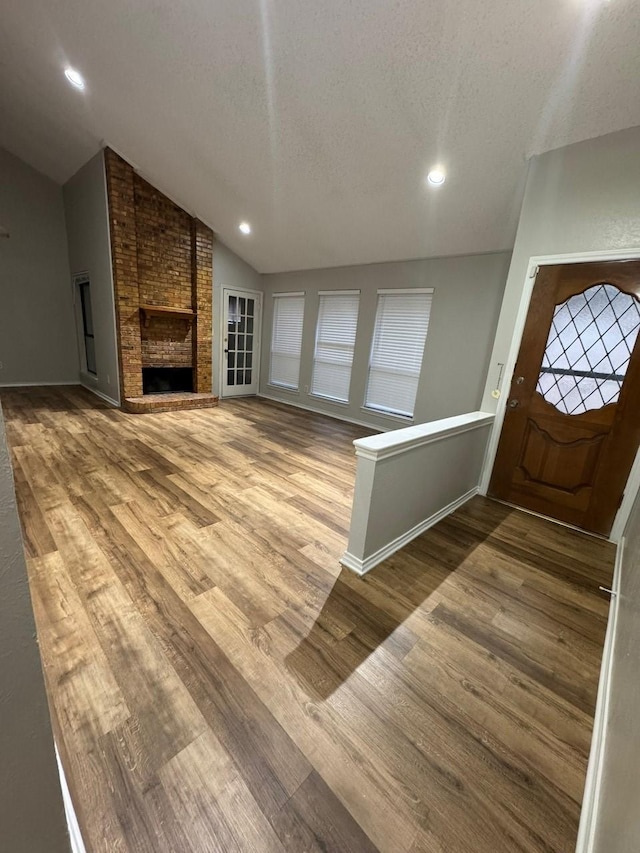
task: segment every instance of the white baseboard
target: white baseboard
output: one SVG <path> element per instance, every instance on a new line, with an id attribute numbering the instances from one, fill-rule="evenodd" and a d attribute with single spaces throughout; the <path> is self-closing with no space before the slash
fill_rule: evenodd
<path id="1" fill-rule="evenodd" d="M 89 391 L 104 401 L 116 408 L 120 408 L 119 402 L 112 398 L 95 388 L 89 385 L 84 383 L 80 383 L 82 387 Z"/>
<path id="2" fill-rule="evenodd" d="M 74 806 L 71 797 L 62 763 L 56 746 L 55 751 L 59 774 L 65 812 L 69 833 L 71 849 L 71 853 L 86 853 L 86 849 L 82 837 Z"/>
<path id="3" fill-rule="evenodd" d="M 593 853 L 605 753 L 612 671 L 612 664 L 615 645 L 622 563 L 624 554 L 625 540 L 623 536 L 617 547 L 612 586 L 613 595 L 611 597 L 599 682 L 591 745 L 576 848 L 576 853 Z"/>
<path id="4" fill-rule="evenodd" d="M 26 382 L 0 383 L 0 388 L 40 387 L 43 386 L 76 386 L 81 384 L 77 378 L 73 380 L 63 381 L 50 381 Z"/>
<path id="5" fill-rule="evenodd" d="M 456 510 L 478 493 L 478 488 L 474 487 L 464 494 L 379 549 L 373 554 L 363 559 L 357 557 L 347 550 L 339 562 L 359 575 L 364 575 L 377 565 L 399 550 L 415 538 Z"/>
<path id="6" fill-rule="evenodd" d="M 259 393 L 255 396 L 287 406 L 292 406 L 319 415 L 360 426 L 379 432 L 385 432 L 399 427 L 401 424 L 394 426 L 382 426 L 343 416 L 339 412 L 331 413 L 296 402 L 282 399 L 275 396 L 262 393 Z"/>

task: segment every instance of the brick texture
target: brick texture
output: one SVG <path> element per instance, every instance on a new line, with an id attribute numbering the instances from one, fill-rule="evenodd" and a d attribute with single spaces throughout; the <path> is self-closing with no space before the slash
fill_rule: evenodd
<path id="1" fill-rule="evenodd" d="M 105 153 L 113 274 L 114 280 L 121 391 L 122 398 L 142 395 L 141 342 L 137 256 L 136 219 L 133 169 L 110 149 L 106 149 Z"/>
<path id="2" fill-rule="evenodd" d="M 213 243 L 210 229 L 198 220 L 192 220 L 192 299 L 197 314 L 193 329 L 193 362 L 195 366 L 194 379 L 194 391 L 202 393 L 211 393 L 212 383 L 212 287 Z"/>
<path id="3" fill-rule="evenodd" d="M 137 174 L 131 166 L 108 147 L 105 153 L 121 379 L 122 399 L 142 397 L 142 367 L 192 367 L 194 392 L 211 395 L 212 379 L 212 278 L 213 231 L 193 218 Z M 141 322 L 140 308 L 142 304 L 195 310 L 195 319 L 150 316 L 146 324 Z"/>
<path id="4" fill-rule="evenodd" d="M 130 413 L 140 414 L 177 411 L 189 409 L 203 409 L 218 406 L 218 397 L 208 394 L 170 394 L 151 394 L 136 398 L 125 399 L 123 406 L 124 410 Z"/>

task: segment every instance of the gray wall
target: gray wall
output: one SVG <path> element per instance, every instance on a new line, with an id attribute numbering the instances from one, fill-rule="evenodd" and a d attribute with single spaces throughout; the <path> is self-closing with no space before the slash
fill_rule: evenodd
<path id="1" fill-rule="evenodd" d="M 110 246 L 104 157 L 101 151 L 80 169 L 64 186 L 63 191 L 68 243 L 69 263 L 72 275 L 83 272 L 89 272 L 94 324 L 97 378 L 81 369 L 80 378 L 85 386 L 98 391 L 118 404 L 120 399 L 118 372 L 118 361 Z M 82 323 L 81 306 L 76 292 L 75 297 L 75 319 L 79 342 L 82 335 Z M 79 361 L 84 367 L 84 357 Z"/>
<path id="2" fill-rule="evenodd" d="M 67 253 L 62 191 L 58 185 L 6 151 L 0 149 L 0 225 L 9 230 L 10 239 L 0 238 L 0 374 L 0 384 L 57 383 L 78 382 L 78 358 Z"/>
<path id="3" fill-rule="evenodd" d="M 213 394 L 220 395 L 221 325 L 222 321 L 222 288 L 258 290 L 263 291 L 263 277 L 247 263 L 221 242 L 214 242 L 213 257 L 213 346 L 212 350 L 213 364 Z"/>
<path id="4" fill-rule="evenodd" d="M 407 542 L 407 537 L 417 535 L 416 528 L 426 529 L 425 524 L 448 513 L 454 504 L 469 497 L 478 486 L 493 415 L 477 416 L 448 419 L 440 427 L 440 434 L 432 432 L 433 427 L 416 425 L 409 428 L 362 439 L 357 442 L 357 470 L 348 545 L 343 564 L 358 571 L 367 571 Z M 385 455 L 391 449 L 392 455 Z"/>
<path id="5" fill-rule="evenodd" d="M 371 342 L 374 327 L 378 289 L 432 287 L 435 291 L 421 377 L 416 402 L 414 422 L 420 423 L 477 410 L 479 405 L 510 257 L 508 253 L 399 262 L 269 275 L 263 276 L 265 295 L 260 393 L 335 416 L 353 420 L 384 429 L 393 429 L 407 424 L 406 420 L 378 415 L 363 409 Z M 317 317 L 319 301 L 318 290 L 361 289 L 360 308 L 349 404 L 332 403 L 313 397 L 305 390 L 311 383 Z M 273 292 L 304 291 L 306 295 L 302 355 L 299 392 L 291 392 L 268 385 L 269 360 L 272 326 Z"/>
<path id="6" fill-rule="evenodd" d="M 35 629 L 20 530 L 16 508 L 11 467 L 5 437 L 3 416 L 0 408 L 0 754 L 0 849 L 15 853 L 35 853 L 42 850 L 51 853 L 68 853 L 70 848 L 54 752 L 53 739 Z"/>
<path id="7" fill-rule="evenodd" d="M 524 199 L 482 406 L 484 410 L 495 411 L 497 402 L 489 395 L 496 382 L 498 362 L 505 362 L 508 355 L 519 304 L 528 269 L 529 259 L 533 256 L 608 250 L 640 248 L 640 128 L 634 128 L 552 151 L 533 159 L 530 164 Z"/>
<path id="8" fill-rule="evenodd" d="M 625 531 L 625 548 L 620 573 L 620 588 L 616 632 L 613 655 L 609 711 L 606 726 L 606 741 L 600 798 L 596 808 L 596 833 L 593 853 L 637 853 L 640 845 L 640 810 L 638 806 L 638 793 L 640 786 L 640 664 L 638 651 L 640 647 L 640 498 L 637 498 Z"/>

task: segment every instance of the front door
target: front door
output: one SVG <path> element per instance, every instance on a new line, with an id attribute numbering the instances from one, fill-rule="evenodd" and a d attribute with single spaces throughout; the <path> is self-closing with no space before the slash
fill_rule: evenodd
<path id="1" fill-rule="evenodd" d="M 573 264 L 541 267 L 536 279 L 508 401 L 489 492 L 495 497 L 602 535 L 609 535 L 640 440 L 640 345 L 637 341 L 640 324 L 640 261 Z"/>
<path id="2" fill-rule="evenodd" d="M 261 296 L 260 292 L 223 289 L 222 381 L 221 386 L 223 397 L 257 394 L 259 375 L 259 355 L 261 316 Z"/>

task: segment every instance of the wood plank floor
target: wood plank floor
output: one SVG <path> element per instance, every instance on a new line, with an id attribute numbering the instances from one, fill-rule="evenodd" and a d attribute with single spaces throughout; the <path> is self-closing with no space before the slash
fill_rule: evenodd
<path id="1" fill-rule="evenodd" d="M 212 410 L 136 416 L 109 409 L 83 390 L 41 389 L 2 390 L 42 655 L 58 740 L 88 848 L 93 853 L 207 853 L 213 851 L 384 853 L 568 853 L 574 850 L 608 605 L 597 588 L 612 581 L 613 546 L 483 499 L 475 499 L 362 579 L 340 568 L 337 560 L 345 548 L 355 467 L 351 441 L 365 431 L 337 421 L 255 399 L 230 402 Z"/>

